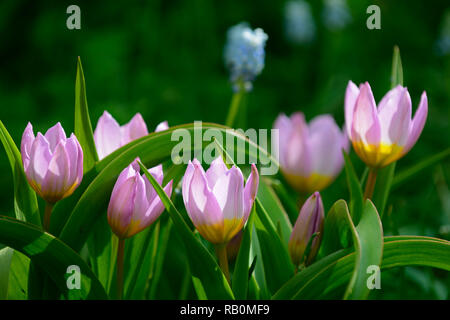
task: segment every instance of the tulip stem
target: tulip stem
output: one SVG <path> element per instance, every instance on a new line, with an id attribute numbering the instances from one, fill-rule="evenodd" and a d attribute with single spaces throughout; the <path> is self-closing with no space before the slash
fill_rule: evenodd
<path id="1" fill-rule="evenodd" d="M 216 254 L 218 258 L 219 264 L 219 265 L 227 280 L 230 285 L 231 283 L 229 271 L 228 264 L 227 249 L 226 251 L 227 245 L 228 244 L 220 244 L 215 246 Z"/>
<path id="2" fill-rule="evenodd" d="M 46 202 L 45 207 L 44 220 L 44 224 L 43 226 L 45 231 L 48 231 L 50 226 L 50 219 L 51 215 L 54 205 L 53 203 Z"/>
<path id="3" fill-rule="evenodd" d="M 124 251 L 125 239 L 123 239 L 119 238 L 117 253 L 117 297 L 120 301 L 121 300 L 123 295 L 123 279 L 124 281 L 123 273 L 124 255 Z"/>
<path id="4" fill-rule="evenodd" d="M 366 184 L 364 194 L 364 200 L 372 198 L 375 186 L 377 175 L 377 169 L 371 168 L 370 168 Z"/>
<path id="5" fill-rule="evenodd" d="M 245 90 L 239 86 L 239 90 L 233 94 L 228 113 L 226 120 L 225 125 L 229 127 L 232 127 L 235 121 L 236 116 L 239 110 L 240 105 L 245 92 Z"/>

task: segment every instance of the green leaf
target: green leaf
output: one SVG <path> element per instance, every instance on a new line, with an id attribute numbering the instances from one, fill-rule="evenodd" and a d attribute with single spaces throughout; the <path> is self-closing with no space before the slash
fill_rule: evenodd
<path id="1" fill-rule="evenodd" d="M 83 166 L 84 172 L 90 171 L 98 160 L 98 157 L 95 145 L 91 123 L 89 115 L 86 93 L 86 86 L 80 57 L 78 57 L 77 64 L 77 70 L 75 88 L 75 115 L 74 132 L 83 150 Z"/>
<path id="2" fill-rule="evenodd" d="M 55 283 L 61 292 L 70 299 L 107 299 L 106 292 L 98 280 L 80 256 L 70 248 L 58 239 L 49 234 L 44 232 L 35 226 L 12 218 L 0 216 L 0 242 L 23 253 L 32 259 L 40 269 L 44 270 L 47 274 Z M 69 290 L 66 283 L 67 268 L 72 265 L 76 265 L 80 268 L 81 274 L 81 288 Z"/>
<path id="3" fill-rule="evenodd" d="M 272 188 L 267 184 L 270 183 L 268 179 L 262 178 L 260 181 L 258 191 L 258 197 L 264 207 L 270 214 L 269 216 L 273 224 L 277 226 L 279 225 L 281 233 L 280 237 L 284 243 L 288 243 L 290 236 L 292 232 L 292 225 L 287 214 L 282 205 L 280 200 Z"/>
<path id="4" fill-rule="evenodd" d="M 378 170 L 377 178 L 373 195 L 372 200 L 375 205 L 378 209 L 381 218 L 383 217 L 388 198 L 395 172 L 396 162 L 395 162 L 382 169 Z"/>
<path id="5" fill-rule="evenodd" d="M 363 208 L 363 194 L 361 186 L 350 159 L 347 153 L 344 150 L 343 152 L 345 163 L 345 168 L 346 176 L 350 194 L 350 213 L 353 220 L 354 224 L 358 224 L 362 214 Z"/>
<path id="6" fill-rule="evenodd" d="M 318 256 L 319 258 L 327 256 L 336 251 L 350 247 L 352 244 L 352 239 L 357 233 L 345 201 L 343 200 L 338 200 L 333 205 L 326 216 L 324 224 L 324 231 L 320 249 Z"/>
<path id="7" fill-rule="evenodd" d="M 249 271 L 250 250 L 251 246 L 252 238 L 253 222 L 255 211 L 252 207 L 252 211 L 246 224 L 245 228 L 243 232 L 242 239 L 237 257 L 233 274 L 232 283 L 232 288 L 234 295 L 238 300 L 242 300 L 247 298 L 247 293 L 249 277 L 248 275 Z"/>
<path id="8" fill-rule="evenodd" d="M 266 282 L 271 293 L 276 292 L 285 282 L 291 278 L 294 273 L 294 267 L 291 261 L 287 248 L 287 244 L 284 244 L 277 233 L 274 225 L 270 219 L 267 212 L 262 205 L 257 196 L 255 201 L 256 211 L 255 226 L 258 237 L 258 240 L 260 244 Z"/>
<path id="9" fill-rule="evenodd" d="M 356 237 L 354 237 L 354 244 L 356 256 L 355 266 L 351 280 L 347 287 L 344 299 L 366 299 L 369 293 L 369 290 L 366 284 L 367 276 L 366 270 L 371 265 L 380 266 L 382 260 L 383 250 L 383 231 L 380 219 L 377 212 L 376 208 L 370 200 L 366 200 L 362 216 L 360 221 L 356 228 Z"/>
<path id="10" fill-rule="evenodd" d="M 28 275 L 29 271 L 30 259 L 25 255 L 14 249 L 14 252 L 11 263 L 9 279 L 8 299 L 13 300 L 26 300 L 28 295 Z"/>
<path id="11" fill-rule="evenodd" d="M 12 170 L 14 185 L 14 206 L 16 218 L 20 220 L 26 221 L 39 226 L 41 225 L 39 209 L 35 192 L 29 185 L 24 172 L 21 155 L 17 147 L 0 119 L 0 139 L 5 149 Z"/>
<path id="12" fill-rule="evenodd" d="M 285 284 L 273 297 L 273 299 L 326 299 L 330 298 L 335 299 L 343 294 L 344 286 L 351 280 L 356 254 L 349 249 L 342 249 L 327 256 L 304 269 Z M 450 271 L 450 242 L 440 239 L 427 237 L 409 236 L 384 237 L 383 258 L 381 266 L 382 270 L 395 267 L 411 266 L 411 265 L 432 267 Z"/>
<path id="13" fill-rule="evenodd" d="M 394 46 L 394 50 L 392 63 L 391 80 L 391 89 L 396 87 L 398 85 L 403 85 L 403 72 L 401 59 L 399 47 L 398 46 Z"/>
<path id="14" fill-rule="evenodd" d="M 160 198 L 173 221 L 174 225 L 183 241 L 188 255 L 191 272 L 193 277 L 200 281 L 208 299 L 233 299 L 234 297 L 226 279 L 212 255 L 194 235 L 163 189 L 154 178 L 147 170 L 145 166 L 139 161 L 139 164 Z M 198 288 L 198 283 L 194 281 L 194 285 Z"/>
<path id="15" fill-rule="evenodd" d="M 0 300 L 4 300 L 7 298 L 8 294 L 9 277 L 11 262 L 13 256 L 14 250 L 8 247 L 3 247 L 0 251 Z"/>
<path id="16" fill-rule="evenodd" d="M 428 157 L 420 161 L 414 165 L 408 168 L 402 170 L 396 174 L 392 182 L 391 189 L 396 188 L 404 183 L 404 182 L 409 180 L 410 178 L 426 168 L 435 164 L 442 160 L 446 159 L 450 154 L 450 148 L 448 148 L 441 152 L 434 155 Z"/>

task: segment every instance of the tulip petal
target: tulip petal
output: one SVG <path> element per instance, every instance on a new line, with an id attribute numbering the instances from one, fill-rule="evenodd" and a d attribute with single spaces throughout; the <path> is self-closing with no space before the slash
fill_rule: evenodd
<path id="1" fill-rule="evenodd" d="M 103 114 L 99 119 L 96 128 L 94 132 L 94 139 L 99 159 L 102 159 L 117 149 L 121 147 L 121 143 L 122 139 L 121 134 L 121 129 L 119 125 L 115 119 L 105 110 Z"/>
<path id="2" fill-rule="evenodd" d="M 64 197 L 65 192 L 69 190 L 71 186 L 69 183 L 70 169 L 70 159 L 65 149 L 65 141 L 60 141 L 56 147 L 48 166 L 48 170 L 47 171 L 41 187 L 42 195 L 45 200 L 54 203 Z"/>
<path id="3" fill-rule="evenodd" d="M 129 122 L 121 127 L 122 139 L 122 145 L 128 144 L 132 141 L 142 137 L 148 135 L 148 130 L 145 122 L 141 114 L 137 113 Z"/>
<path id="4" fill-rule="evenodd" d="M 204 171 L 200 165 L 194 165 L 195 167 L 189 188 L 189 195 L 186 208 L 195 226 L 196 225 L 204 225 L 223 224 L 223 217 L 221 209 L 214 196 L 208 187 Z"/>
<path id="5" fill-rule="evenodd" d="M 155 132 L 158 132 L 162 131 L 167 130 L 169 129 L 168 122 L 166 121 L 162 121 L 164 122 L 159 123 L 155 129 Z"/>
<path id="6" fill-rule="evenodd" d="M 191 182 L 192 177 L 195 169 L 194 162 L 198 164 L 198 159 L 194 159 L 193 162 L 189 161 L 184 175 L 182 179 L 182 194 L 184 203 L 187 208 L 187 203 L 189 196 L 189 190 Z"/>
<path id="7" fill-rule="evenodd" d="M 349 82 L 346 89 L 345 100 L 345 123 L 348 136 L 351 137 L 351 128 L 353 119 L 353 115 L 357 98 L 360 92 L 359 88 L 351 81 L 349 81 Z"/>
<path id="8" fill-rule="evenodd" d="M 244 209 L 243 193 L 244 187 L 244 179 L 241 170 L 237 167 L 233 166 L 228 172 L 220 177 L 216 183 L 212 191 L 219 205 L 223 215 L 223 219 L 240 219 L 243 217 Z"/>
<path id="9" fill-rule="evenodd" d="M 322 115 L 316 117 L 310 122 L 309 129 L 309 141 L 311 148 L 311 155 L 312 171 L 321 175 L 328 176 L 334 176 L 341 168 L 336 172 L 336 167 L 343 162 L 342 147 L 342 133 L 331 115 Z"/>
<path id="10" fill-rule="evenodd" d="M 45 138 L 41 133 L 38 133 L 33 143 L 30 153 L 30 162 L 26 172 L 26 176 L 39 186 L 42 185 L 44 179 L 47 172 L 48 166 L 52 158 L 52 154 L 51 154 L 48 141 Z"/>
<path id="11" fill-rule="evenodd" d="M 27 126 L 22 136 L 21 145 L 21 153 L 24 169 L 26 172 L 30 161 L 30 157 L 32 145 L 35 139 L 34 133 L 33 132 L 33 128 L 30 122 L 28 122 Z"/>
<path id="12" fill-rule="evenodd" d="M 53 152 L 60 141 L 64 141 L 66 140 L 66 136 L 65 132 L 60 123 L 59 121 L 57 124 L 52 127 L 48 129 L 44 136 L 46 136 L 45 137 L 49 143 L 50 151 Z"/>
<path id="13" fill-rule="evenodd" d="M 291 117 L 291 121 L 292 129 L 289 136 L 287 137 L 286 146 L 284 152 L 284 156 L 285 162 L 283 166 L 286 172 L 296 174 L 302 176 L 309 176 L 312 170 L 310 148 L 308 141 L 308 128 L 302 113 L 294 113 Z"/>
<path id="14" fill-rule="evenodd" d="M 408 137 L 411 118 L 411 99 L 407 90 L 408 89 L 398 86 L 388 92 L 379 104 L 378 113 L 381 129 L 381 141 L 383 144 L 390 145 L 395 144 L 399 146 L 404 146 Z"/>
<path id="15" fill-rule="evenodd" d="M 244 222 L 246 222 L 250 214 L 251 209 L 257 193 L 259 184 L 259 176 L 258 171 L 254 163 L 251 167 L 251 172 L 249 176 L 245 185 L 244 192 Z"/>
<path id="16" fill-rule="evenodd" d="M 276 141 L 276 143 L 275 147 L 278 148 L 279 152 L 280 163 L 283 167 L 286 163 L 285 153 L 286 155 L 287 144 L 288 138 L 290 135 L 292 129 L 291 120 L 284 114 L 280 114 L 277 118 L 274 124 L 274 129 L 278 130 L 279 136 L 279 141 Z"/>
<path id="17" fill-rule="evenodd" d="M 129 226 L 132 217 L 134 205 L 136 177 L 136 173 L 133 176 L 129 177 L 126 180 L 122 180 L 120 184 L 116 182 L 110 201 L 108 208 L 108 221 L 113 231 L 120 237 L 126 236 L 126 232 Z"/>
<path id="18" fill-rule="evenodd" d="M 111 196 L 111 198 L 115 198 L 120 189 L 122 184 L 126 181 L 133 177 L 135 177 L 137 172 L 140 170 L 135 167 L 135 161 L 132 162 L 134 163 L 132 163 L 125 168 L 120 174 L 114 186 Z"/>
<path id="19" fill-rule="evenodd" d="M 153 223 L 164 211 L 165 209 L 164 205 L 159 197 L 160 196 L 156 196 L 150 204 L 148 208 L 143 217 L 142 224 L 146 227 Z M 171 197 L 173 185 L 173 180 L 171 180 L 164 188 L 165 193 L 170 197 Z"/>
<path id="20" fill-rule="evenodd" d="M 428 102 L 426 92 L 423 92 L 421 98 L 418 109 L 415 114 L 410 126 L 409 135 L 405 146 L 403 152 L 405 154 L 414 146 L 418 139 L 424 127 L 426 121 L 428 110 Z"/>
<path id="21" fill-rule="evenodd" d="M 222 156 L 218 156 L 214 161 L 213 160 L 210 166 L 206 171 L 206 176 L 208 183 L 209 188 L 212 189 L 215 185 L 217 181 L 219 178 L 227 173 L 228 169 L 223 160 Z"/>
<path id="22" fill-rule="evenodd" d="M 367 82 L 361 85 L 360 92 L 355 104 L 355 108 L 353 116 L 351 136 L 353 141 L 361 141 L 365 144 L 373 145 L 377 145 L 380 143 L 381 131 L 380 124 L 378 118 L 376 106 L 372 91 L 369 84 Z"/>
<path id="23" fill-rule="evenodd" d="M 69 139 L 66 140 L 65 145 L 65 150 L 68 156 L 69 160 L 69 167 L 68 184 L 71 185 L 77 182 L 77 180 L 79 177 L 80 168 L 79 167 L 79 145 L 77 140 L 74 134 L 72 134 Z M 78 181 L 81 182 L 81 179 Z M 82 170 L 82 165 L 81 168 Z"/>

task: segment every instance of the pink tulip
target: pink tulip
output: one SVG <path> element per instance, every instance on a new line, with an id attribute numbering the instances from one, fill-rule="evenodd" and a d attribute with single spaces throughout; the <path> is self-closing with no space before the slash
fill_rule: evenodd
<path id="1" fill-rule="evenodd" d="M 308 264 L 313 260 L 317 253 L 319 248 L 322 236 L 324 220 L 324 210 L 322 201 L 319 192 L 316 192 L 308 198 L 302 207 L 292 232 L 289 243 L 289 250 L 293 263 L 297 266 L 299 263 L 304 262 Z M 309 253 L 307 257 L 304 257 L 306 248 L 312 237 L 316 232 L 316 237 L 312 240 Z"/>
<path id="2" fill-rule="evenodd" d="M 348 150 L 349 146 L 348 140 L 345 133 L 340 130 L 333 118 L 329 115 L 321 115 L 316 117 L 310 121 L 309 125 L 305 122 L 304 115 L 300 112 L 296 112 L 290 118 L 283 114 L 279 115 L 274 124 L 274 129 L 279 129 L 279 155 L 281 170 L 288 183 L 299 192 L 304 193 L 310 193 L 316 190 L 321 190 L 327 187 L 341 171 L 344 161 L 342 153 L 342 149 Z"/>
<path id="3" fill-rule="evenodd" d="M 138 113 L 132 118 L 130 122 L 122 126 L 120 126 L 114 118 L 106 110 L 99 119 L 95 130 L 94 131 L 94 138 L 99 159 L 102 159 L 117 149 L 131 142 L 132 141 L 142 137 L 148 135 L 148 129 L 140 113 Z M 168 125 L 166 121 L 158 125 L 155 131 L 168 130 Z"/>
<path id="4" fill-rule="evenodd" d="M 240 169 L 234 166 L 230 169 L 228 169 L 220 156 L 211 163 L 209 170 L 205 172 L 198 160 L 196 159 L 189 163 L 183 179 L 182 189 L 183 199 L 188 213 L 193 223 L 201 235 L 207 240 L 214 244 L 226 244 L 242 229 L 248 218 L 257 192 L 259 181 L 259 176 L 255 165 L 252 163 L 251 173 L 244 188 L 244 178 Z"/>
<path id="5" fill-rule="evenodd" d="M 345 113 L 347 133 L 358 156 L 369 166 L 373 168 L 379 168 L 384 167 L 405 155 L 416 143 L 423 129 L 427 117 L 428 105 L 426 93 L 422 93 L 420 104 L 412 120 L 411 99 L 407 89 L 399 85 L 387 93 L 382 99 L 377 107 L 369 83 L 361 84 L 359 88 L 350 80 L 346 91 L 345 104 Z"/>
<path id="6" fill-rule="evenodd" d="M 140 169 L 137 159 L 120 173 L 112 192 L 108 208 L 108 221 L 113 231 L 120 239 L 124 239 L 133 236 L 153 223 L 161 214 L 164 210 L 164 206 L 156 192 L 145 175 L 140 176 Z M 161 186 L 163 181 L 163 172 L 162 165 L 159 165 L 148 170 Z M 170 196 L 172 192 L 172 180 L 164 187 L 164 191 Z"/>
<path id="7" fill-rule="evenodd" d="M 77 139 L 73 133 L 67 138 L 63 128 L 59 122 L 55 126 L 51 127 L 43 136 L 39 131 L 36 138 L 34 135 L 31 123 L 28 124 L 23 134 L 21 144 L 21 152 L 24 169 L 27 179 L 31 186 L 36 192 L 40 196 L 47 202 L 53 204 L 62 199 L 70 196 L 82 181 L 83 173 L 83 151 Z"/>

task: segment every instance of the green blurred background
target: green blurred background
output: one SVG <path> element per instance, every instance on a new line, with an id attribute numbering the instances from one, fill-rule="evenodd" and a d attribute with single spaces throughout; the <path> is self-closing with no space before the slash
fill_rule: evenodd
<path id="1" fill-rule="evenodd" d="M 100 115 L 106 109 L 123 125 L 137 112 L 141 112 L 150 130 L 165 119 L 172 125 L 199 120 L 224 123 L 232 93 L 223 61 L 223 50 L 227 28 L 245 20 L 253 27 L 261 27 L 269 36 L 266 48 L 266 67 L 254 83 L 254 88 L 247 98 L 247 126 L 254 128 L 270 128 L 279 112 L 291 113 L 300 110 L 310 119 L 321 113 L 332 113 L 339 125 L 343 125 L 343 107 L 345 88 L 349 79 L 357 83 L 369 81 L 378 102 L 390 86 L 390 74 L 393 46 L 400 46 L 404 72 L 404 83 L 409 89 L 415 111 L 422 91 L 426 90 L 429 101 L 429 113 L 425 128 L 416 146 L 397 165 L 397 172 L 449 147 L 450 65 L 450 3 L 446 1 L 376 1 L 348 0 L 347 24 L 336 27 L 328 26 L 324 14 L 326 0 L 309 1 L 316 32 L 308 43 L 294 43 L 285 38 L 285 1 L 218 1 L 204 0 L 136 1 L 37 1 L 3 0 L 0 5 L 0 117 L 18 145 L 28 120 L 33 124 L 35 131 L 44 131 L 59 120 L 69 134 L 73 129 L 74 88 L 77 56 L 81 57 L 85 74 L 89 107 L 94 129 Z M 384 220 L 385 234 L 414 234 L 450 238 L 450 196 L 449 190 L 450 166 L 448 158 L 427 168 L 392 191 Z M 382 289 L 372 293 L 370 298 L 449 299 L 450 277 L 447 273 L 425 268 L 412 267 L 382 272 Z M 12 178 L 5 153 L 0 152 L 0 212 L 12 212 Z M 343 173 L 324 194 L 326 209 L 338 197 L 347 197 L 345 178 Z M 66 7 L 76 3 L 81 9 L 81 30 L 67 30 L 66 25 Z M 381 30 L 368 30 L 366 26 L 366 9 L 372 3 L 381 8 Z M 363 170 L 363 164 L 352 153 L 352 159 L 359 175 Z"/>

